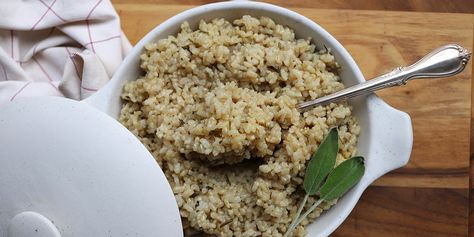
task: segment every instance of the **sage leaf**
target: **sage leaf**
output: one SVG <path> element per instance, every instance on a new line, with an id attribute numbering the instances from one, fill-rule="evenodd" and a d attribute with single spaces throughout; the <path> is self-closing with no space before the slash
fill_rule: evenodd
<path id="1" fill-rule="evenodd" d="M 343 162 L 334 169 L 329 175 L 326 181 L 320 190 L 320 199 L 324 200 L 329 201 L 336 199 L 340 197 L 344 194 L 358 182 L 362 177 L 365 171 L 364 158 L 360 156 L 356 156 L 347 160 Z"/>
<path id="2" fill-rule="evenodd" d="M 322 182 L 333 169 L 335 165 L 338 148 L 338 133 L 337 128 L 332 128 L 326 137 L 320 145 L 317 150 L 311 158 L 306 169 L 303 185 L 305 192 L 309 195 L 315 195 L 321 186 Z"/>

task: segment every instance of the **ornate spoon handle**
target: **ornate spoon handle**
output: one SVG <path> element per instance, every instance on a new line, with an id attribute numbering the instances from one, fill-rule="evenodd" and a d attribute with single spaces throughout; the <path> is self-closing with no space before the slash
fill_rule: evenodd
<path id="1" fill-rule="evenodd" d="M 471 53 L 467 49 L 455 44 L 451 44 L 440 47 L 434 50 L 415 63 L 409 66 L 396 68 L 388 73 L 354 86 L 342 90 L 326 96 L 310 101 L 303 102 L 297 105 L 298 110 L 303 111 L 319 105 L 326 104 L 370 93 L 374 91 L 390 87 L 404 85 L 406 84 L 408 80 L 420 78 L 436 78 L 453 76 L 463 71 L 470 58 Z"/>

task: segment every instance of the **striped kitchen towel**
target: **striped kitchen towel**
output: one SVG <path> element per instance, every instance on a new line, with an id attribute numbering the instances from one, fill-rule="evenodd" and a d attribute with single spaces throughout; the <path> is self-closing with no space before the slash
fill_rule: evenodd
<path id="1" fill-rule="evenodd" d="M 80 100 L 89 96 L 104 85 L 113 75 L 131 46 L 121 30 L 119 17 L 109 0 L 28 0 L 24 1 L 10 0 L 1 0 L 0 5 L 0 105 L 19 97 L 40 96 L 46 95 L 59 96 Z"/>

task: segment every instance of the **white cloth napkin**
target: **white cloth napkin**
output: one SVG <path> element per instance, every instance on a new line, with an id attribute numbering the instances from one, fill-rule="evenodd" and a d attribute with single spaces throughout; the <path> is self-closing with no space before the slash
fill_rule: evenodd
<path id="1" fill-rule="evenodd" d="M 66 97 L 78 100 L 88 97 L 104 85 L 111 77 L 122 61 L 125 55 L 132 47 L 120 29 L 120 22 L 118 16 L 109 0 L 0 0 L 0 105 L 20 97 L 49 95 Z"/>

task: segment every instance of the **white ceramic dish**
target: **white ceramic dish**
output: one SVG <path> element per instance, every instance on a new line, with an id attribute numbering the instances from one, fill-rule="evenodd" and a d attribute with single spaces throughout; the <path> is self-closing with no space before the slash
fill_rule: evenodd
<path id="1" fill-rule="evenodd" d="M 278 23 L 286 25 L 293 29 L 299 38 L 311 37 L 316 45 L 320 48 L 324 45 L 332 50 L 336 59 L 342 67 L 340 75 L 345 85 L 349 86 L 363 82 L 364 78 L 358 67 L 350 55 L 341 44 L 320 26 L 303 16 L 287 9 L 268 4 L 253 2 L 238 1 L 210 4 L 194 8 L 181 13 L 164 22 L 150 32 L 134 47 L 112 79 L 104 88 L 85 101 L 116 119 L 121 107 L 120 94 L 124 83 L 136 79 L 143 73 L 139 67 L 139 57 L 143 51 L 145 44 L 177 33 L 182 22 L 188 21 L 192 28 L 196 26 L 201 19 L 208 20 L 221 17 L 231 20 L 246 14 L 256 16 L 269 16 Z M 327 236 L 331 233 L 340 225 L 353 209 L 364 190 L 375 180 L 386 173 L 402 166 L 408 162 L 412 147 L 412 129 L 410 117 L 405 113 L 392 108 L 375 95 L 368 95 L 351 101 L 354 111 L 360 122 L 361 128 L 361 133 L 358 144 L 359 154 L 366 157 L 366 172 L 362 180 L 333 207 L 308 227 L 308 236 L 315 237 Z"/>

